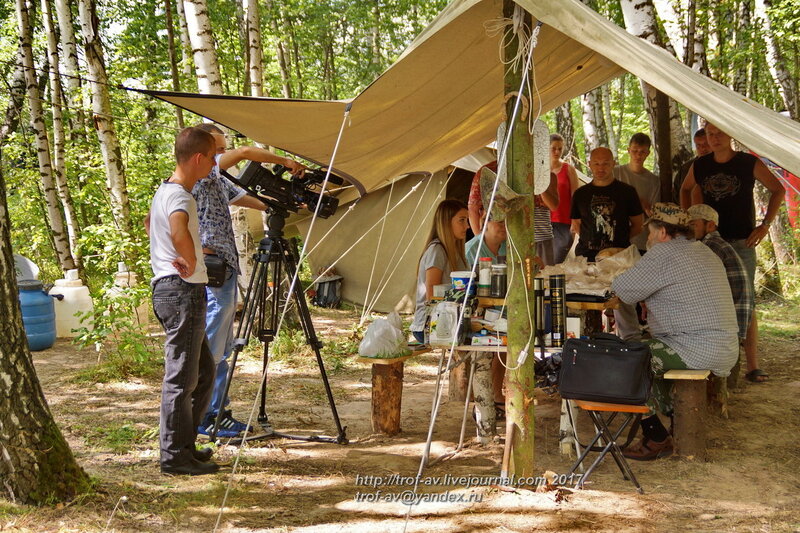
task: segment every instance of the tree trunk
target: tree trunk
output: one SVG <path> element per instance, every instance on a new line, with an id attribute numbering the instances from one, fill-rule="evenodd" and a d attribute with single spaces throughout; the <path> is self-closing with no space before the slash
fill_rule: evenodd
<path id="1" fill-rule="evenodd" d="M 620 0 L 626 27 L 630 33 L 663 48 L 660 38 L 652 0 Z M 662 165 L 668 165 L 671 176 L 678 172 L 682 164 L 692 157 L 692 153 L 689 136 L 685 130 L 678 106 L 674 100 L 669 99 L 668 108 L 670 129 L 671 161 L 657 161 L 656 170 Z M 658 119 L 657 90 L 642 81 L 641 86 L 648 114 L 653 139 L 656 146 L 661 142 L 657 129 Z"/>
<path id="2" fill-rule="evenodd" d="M 89 489 L 89 478 L 76 462 L 48 407 L 34 369 L 23 326 L 16 282 L 6 195 L 6 186 L 0 165 L 0 313 L 3 317 L 0 328 L 0 401 L 0 494 L 12 502 L 35 505 L 69 500 Z M 0 131 L 7 131 L 12 123 L 5 122 Z M 23 4 L 22 0 L 17 0 L 18 7 Z"/>
<path id="3" fill-rule="evenodd" d="M 263 96 L 263 58 L 261 34 L 259 7 L 257 0 L 246 0 L 245 6 L 247 25 L 247 41 L 249 52 L 249 76 L 251 95 L 259 97 Z"/>
<path id="4" fill-rule="evenodd" d="M 749 1 L 741 0 L 739 4 L 736 27 L 734 34 L 734 49 L 741 50 L 746 50 L 750 49 L 751 27 L 751 13 Z M 748 61 L 742 58 L 741 54 L 736 56 L 733 63 L 733 70 L 730 87 L 735 91 L 743 95 L 747 95 L 748 77 Z"/>
<path id="5" fill-rule="evenodd" d="M 679 58 L 685 56 L 685 43 L 683 39 L 682 21 L 681 16 L 676 9 L 676 5 L 671 0 L 654 0 L 654 4 L 668 39 L 670 47 Z"/>
<path id="6" fill-rule="evenodd" d="M 287 54 L 283 40 L 281 37 L 282 33 L 279 29 L 278 22 L 279 15 L 273 7 L 273 0 L 266 0 L 266 4 L 270 15 L 269 19 L 273 34 L 276 40 L 275 45 L 282 85 L 282 90 L 284 98 L 292 98 L 290 66 L 287 66 Z"/>
<path id="7" fill-rule="evenodd" d="M 605 125 L 604 115 L 602 109 L 602 97 L 600 89 L 596 89 L 587 93 L 582 96 L 582 105 L 585 148 L 587 156 L 594 149 L 601 146 L 608 147 L 607 131 Z M 616 160 L 617 155 L 615 152 L 614 156 Z"/>
<path id="8" fill-rule="evenodd" d="M 770 228 L 769 239 L 765 239 L 759 246 L 759 251 L 764 252 L 758 265 L 759 269 L 763 271 L 763 275 L 762 287 L 781 296 L 783 295 L 783 285 L 778 265 L 782 263 L 779 253 L 786 253 L 781 247 L 782 240 L 780 237 L 776 239 L 773 238 L 773 228 L 779 231 L 781 224 L 780 217 L 777 217 Z M 765 187 L 757 182 L 754 188 L 754 200 L 757 214 L 766 212 L 769 201 L 769 194 Z M 779 245 L 776 247 L 776 240 Z"/>
<path id="9" fill-rule="evenodd" d="M 776 84 L 783 103 L 791 118 L 795 120 L 800 120 L 800 105 L 798 101 L 798 95 L 797 82 L 788 66 L 774 32 L 768 11 L 772 6 L 772 0 L 755 0 L 755 11 L 762 27 L 762 33 L 767 49 L 766 60 L 771 75 Z"/>
<path id="10" fill-rule="evenodd" d="M 71 108 L 75 109 L 75 121 L 71 122 L 70 127 L 72 131 L 72 141 L 84 137 L 86 129 L 86 120 L 82 95 L 82 88 L 75 35 L 73 25 L 73 18 L 69 0 L 55 0 L 55 5 L 58 21 L 60 41 L 62 50 L 62 57 L 66 70 L 65 78 L 67 89 L 66 94 L 68 102 Z"/>
<path id="11" fill-rule="evenodd" d="M 57 39 L 49 0 L 42 0 L 41 4 L 45 33 L 47 37 L 48 60 L 50 64 L 49 73 L 50 88 L 52 96 L 53 143 L 55 179 L 64 214 L 70 247 L 76 266 L 81 267 L 81 259 L 79 254 L 78 240 L 80 236 L 80 228 L 70 190 L 68 186 L 65 161 L 65 131 L 62 113 L 62 107 L 64 100 L 62 90 Z"/>
<path id="12" fill-rule="evenodd" d="M 47 208 L 47 214 L 52 231 L 55 247 L 55 252 L 62 270 L 75 269 L 75 263 L 71 254 L 69 242 L 61 212 L 54 177 L 48 134 L 45 123 L 39 88 L 36 78 L 31 39 L 32 34 L 28 8 L 24 0 L 16 0 L 16 7 L 20 44 L 19 49 L 24 70 L 26 89 L 30 110 L 30 122 L 34 135 L 40 176 Z"/>
<path id="13" fill-rule="evenodd" d="M 236 25 L 239 35 L 238 43 L 242 43 L 242 49 L 243 61 L 241 61 L 243 67 L 242 76 L 242 86 L 236 88 L 233 92 L 237 94 L 248 94 L 250 91 L 250 49 L 248 45 L 248 25 L 246 15 L 246 9 L 245 5 L 249 0 L 235 0 L 235 9 Z M 223 92 L 229 94 L 232 92 L 230 88 L 230 77 L 226 76 L 223 80 Z"/>
<path id="14" fill-rule="evenodd" d="M 222 94 L 222 86 L 212 30 L 208 16 L 208 10 L 206 0 L 182 0 L 185 13 L 189 37 L 191 43 L 194 60 L 199 92 L 203 94 Z"/>
<path id="15" fill-rule="evenodd" d="M 608 146 L 614 155 L 618 154 L 619 142 L 620 140 L 616 137 L 611 112 L 610 84 L 605 84 L 600 88 L 603 105 L 604 121 L 606 129 L 608 141 Z"/>
<path id="16" fill-rule="evenodd" d="M 98 135 L 105 168 L 113 215 L 118 228 L 126 234 L 130 234 L 130 211 L 125 171 L 119 142 L 116 134 L 108 90 L 108 85 L 100 33 L 99 20 L 97 16 L 95 0 L 78 0 L 79 13 L 84 41 L 84 51 L 91 80 L 93 120 Z"/>
<path id="17" fill-rule="evenodd" d="M 9 92 L 9 99 L 5 113 L 3 122 L 0 126 L 0 146 L 4 145 L 4 143 L 9 134 L 17 129 L 21 116 L 21 111 L 24 101 L 26 90 L 25 73 L 22 50 L 18 49 L 15 66 L 11 80 L 8 86 Z"/>
<path id="18" fill-rule="evenodd" d="M 164 0 L 165 18 L 168 41 L 168 49 L 173 90 L 176 92 L 180 92 L 180 81 L 177 63 L 177 55 L 175 45 L 171 0 Z M 179 106 L 175 106 L 176 119 L 179 129 L 185 128 L 182 110 Z M 181 0 L 177 1 L 181 4 Z"/>
<path id="19" fill-rule="evenodd" d="M 294 26 L 291 19 L 287 17 L 288 18 L 284 18 L 285 27 L 289 36 L 289 40 L 291 44 L 292 52 L 292 61 L 295 71 L 295 77 L 297 81 L 297 88 L 298 98 L 303 99 L 304 97 L 304 86 L 300 63 L 300 52 L 298 43 L 295 34 Z"/>
<path id="20" fill-rule="evenodd" d="M 534 387 L 535 383 L 533 359 L 529 357 L 523 365 L 516 365 L 519 354 L 529 341 L 531 334 L 526 301 L 533 301 L 533 283 L 527 284 L 524 265 L 532 263 L 537 253 L 532 230 L 534 214 L 533 193 L 534 178 L 533 139 L 526 122 L 518 114 L 515 125 L 511 123 L 514 101 L 512 97 L 506 104 L 507 130 L 510 139 L 505 165 L 510 187 L 518 193 L 527 194 L 527 201 L 520 211 L 516 212 L 507 219 L 508 231 L 521 258 L 512 256 L 515 270 L 524 274 L 511 277 L 507 295 L 507 308 L 509 312 L 508 361 L 510 366 L 519 368 L 506 370 L 506 410 L 508 418 L 506 438 L 513 439 L 511 450 L 511 466 L 508 473 L 517 477 L 534 475 Z M 504 81 L 504 94 L 519 90 L 523 74 L 521 70 L 507 69 Z M 505 54 L 507 58 L 515 55 L 517 48 L 517 37 L 506 39 Z M 504 0 L 503 14 L 507 19 L 512 17 L 515 6 L 513 0 Z M 529 28 L 531 23 L 530 15 L 526 14 L 524 19 Z"/>
<path id="21" fill-rule="evenodd" d="M 571 109 L 571 101 L 568 101 L 555 109 L 556 123 L 557 132 L 564 138 L 564 152 L 561 157 L 569 161 L 572 155 L 572 161 L 580 164 L 583 159 L 582 155 L 578 153 L 578 148 L 575 142 L 575 136 L 573 120 Z"/>
<path id="22" fill-rule="evenodd" d="M 380 37 L 380 11 L 379 0 L 374 0 L 371 12 L 372 16 L 371 43 L 371 62 L 373 69 L 373 74 L 375 75 L 379 74 L 382 60 L 381 56 Z"/>
<path id="23" fill-rule="evenodd" d="M 182 58 L 181 62 L 183 75 L 186 80 L 194 80 L 193 87 L 196 86 L 196 79 L 193 74 L 192 44 L 190 40 L 183 0 L 176 0 L 176 6 L 180 31 L 180 35 Z"/>

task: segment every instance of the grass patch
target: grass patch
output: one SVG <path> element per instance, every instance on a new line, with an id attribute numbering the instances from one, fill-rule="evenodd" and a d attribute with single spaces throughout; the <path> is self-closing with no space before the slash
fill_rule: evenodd
<path id="1" fill-rule="evenodd" d="M 757 309 L 759 320 L 759 330 L 762 335 L 782 339 L 786 339 L 791 340 L 800 338 L 800 333 L 796 325 L 800 322 L 800 300 L 794 298 L 793 300 L 777 301 L 771 301 L 765 304 L 758 305 Z"/>
<path id="2" fill-rule="evenodd" d="M 109 450 L 113 453 L 118 454 L 124 454 L 141 445 L 153 442 L 158 438 L 158 427 L 145 428 L 137 427 L 131 424 L 123 424 L 103 427 L 86 428 L 85 432 L 84 440 L 87 446 Z"/>

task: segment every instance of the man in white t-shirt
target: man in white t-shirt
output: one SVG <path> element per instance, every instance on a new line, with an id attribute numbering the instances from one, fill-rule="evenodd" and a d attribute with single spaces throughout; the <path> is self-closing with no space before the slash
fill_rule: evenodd
<path id="1" fill-rule="evenodd" d="M 215 162 L 216 145 L 213 136 L 197 128 L 186 128 L 179 133 L 175 142 L 176 167 L 172 175 L 160 185 L 153 198 L 150 211 L 145 223 L 150 239 L 151 264 L 154 274 L 152 279 L 154 312 L 165 331 L 165 364 L 160 413 L 160 463 L 162 473 L 190 475 L 210 474 L 219 470 L 219 466 L 210 460 L 213 451 L 209 448 L 196 450 L 197 427 L 210 401 L 215 372 L 214 360 L 208 347 L 205 331 L 206 292 L 205 285 L 208 280 L 199 235 L 196 203 L 191 193 L 194 184 L 209 173 Z"/>
<path id="2" fill-rule="evenodd" d="M 635 133 L 630 140 L 628 149 L 629 163 L 624 165 L 619 165 L 614 168 L 613 175 L 618 180 L 633 186 L 636 190 L 646 217 L 651 216 L 651 209 L 654 204 L 660 201 L 660 181 L 658 177 L 644 167 L 644 163 L 650 153 L 652 143 L 650 137 L 643 133 Z M 642 232 L 631 238 L 631 242 L 642 252 L 646 251 L 647 231 Z"/>

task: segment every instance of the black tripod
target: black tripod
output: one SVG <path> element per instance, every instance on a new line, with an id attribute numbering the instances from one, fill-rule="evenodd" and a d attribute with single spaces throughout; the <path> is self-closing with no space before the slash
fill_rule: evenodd
<path id="1" fill-rule="evenodd" d="M 346 428 L 342 428 L 320 351 L 323 344 L 317 338 L 302 288 L 298 279 L 288 297 L 296 303 L 300 321 L 307 343 L 314 351 L 332 414 L 338 433 L 336 437 L 291 435 L 276 432 L 271 428 L 266 411 L 266 377 L 269 345 L 275 338 L 282 312 L 280 295 L 284 274 L 292 280 L 297 269 L 297 259 L 293 248 L 283 236 L 283 230 L 288 212 L 271 206 L 267 223 L 267 236 L 260 241 L 258 249 L 254 256 L 254 266 L 243 303 L 242 316 L 236 333 L 230 366 L 222 398 L 227 398 L 238 356 L 247 344 L 251 335 L 255 335 L 263 344 L 263 379 L 261 385 L 258 421 L 265 433 L 245 437 L 244 441 L 275 437 L 307 441 L 330 442 L 347 445 Z M 220 409 L 210 436 L 211 441 L 215 439 L 224 410 Z"/>

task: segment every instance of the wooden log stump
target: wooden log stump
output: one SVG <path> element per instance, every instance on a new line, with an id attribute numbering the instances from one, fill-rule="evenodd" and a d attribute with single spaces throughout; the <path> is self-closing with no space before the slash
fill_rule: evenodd
<path id="1" fill-rule="evenodd" d="M 468 387 L 469 373 L 469 353 L 460 349 L 455 349 L 453 355 L 454 362 L 458 361 L 461 363 L 449 370 L 449 379 L 448 396 L 449 400 L 462 402 L 466 400 L 466 396 Z"/>
<path id="2" fill-rule="evenodd" d="M 372 414 L 371 419 L 373 431 L 395 436 L 401 431 L 400 424 L 400 419 L 402 396 L 404 363 L 402 361 L 389 364 L 372 364 Z"/>
<path id="3" fill-rule="evenodd" d="M 663 375 L 665 379 L 674 380 L 674 416 L 673 437 L 676 454 L 701 460 L 706 460 L 706 445 L 707 441 L 706 428 L 708 422 L 707 405 L 707 387 L 706 380 L 711 373 L 709 370 L 670 370 Z"/>
<path id="4" fill-rule="evenodd" d="M 713 376 L 707 382 L 707 399 L 710 412 L 723 418 L 729 419 L 728 404 L 729 393 L 728 388 L 728 378 Z"/>

